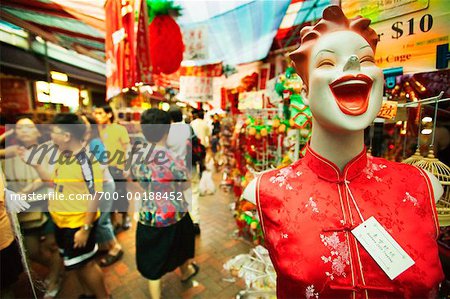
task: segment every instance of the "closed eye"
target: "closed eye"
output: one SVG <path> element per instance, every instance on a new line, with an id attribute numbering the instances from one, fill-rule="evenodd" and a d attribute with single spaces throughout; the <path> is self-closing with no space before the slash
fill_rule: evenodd
<path id="1" fill-rule="evenodd" d="M 332 61 L 328 60 L 323 60 L 319 62 L 317 66 L 319 68 L 321 67 L 334 66 L 334 63 Z"/>
<path id="2" fill-rule="evenodd" d="M 373 56 L 365 56 L 361 58 L 360 61 L 361 65 L 363 63 L 375 63 L 375 60 Z"/>

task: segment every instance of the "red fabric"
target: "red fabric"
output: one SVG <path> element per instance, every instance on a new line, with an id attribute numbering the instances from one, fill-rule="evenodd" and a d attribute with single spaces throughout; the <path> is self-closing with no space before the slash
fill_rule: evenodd
<path id="1" fill-rule="evenodd" d="M 157 74 L 161 73 L 170 74 L 176 72 L 180 66 L 183 56 L 184 46 L 180 28 L 173 18 L 168 15 L 157 15 L 149 26 L 150 42 L 150 52 L 153 68 L 153 72 Z"/>
<path id="2" fill-rule="evenodd" d="M 138 21 L 137 33 L 136 40 L 136 53 L 140 53 L 136 57 L 136 76 L 137 81 L 149 84 L 151 83 L 151 70 L 150 49 L 150 45 L 148 29 L 148 23 L 147 2 L 142 0 L 141 4 L 140 13 Z"/>
<path id="3" fill-rule="evenodd" d="M 122 1 L 122 9 L 129 7 L 129 12 L 122 16 L 123 26 L 124 27 L 126 36 L 122 42 L 124 43 L 124 57 L 123 88 L 129 88 L 134 86 L 136 82 L 136 62 L 135 47 L 136 43 L 135 22 L 134 10 L 132 8 L 134 4 L 132 0 L 126 0 Z"/>
<path id="4" fill-rule="evenodd" d="M 438 232 L 438 224 L 431 184 L 427 175 L 416 167 L 365 155 L 365 150 L 348 164 L 342 173 L 337 166 L 316 154 L 308 147 L 304 158 L 287 167 L 265 173 L 258 180 L 257 199 L 261 221 L 264 232 L 266 244 L 277 273 L 277 294 L 279 299 L 288 298 L 371 298 L 436 298 L 438 284 L 443 280 L 442 268 L 439 260 L 436 240 Z M 352 194 L 364 218 L 375 217 L 416 263 L 391 281 L 353 236 L 350 231 L 362 222 L 349 194 Z"/>
<path id="5" fill-rule="evenodd" d="M 105 4 L 106 25 L 105 44 L 105 52 L 107 69 L 106 70 L 106 81 L 107 99 L 111 98 L 121 93 L 123 86 L 123 78 L 124 42 L 113 45 L 113 33 L 123 27 L 121 15 L 121 0 L 108 0 Z"/>

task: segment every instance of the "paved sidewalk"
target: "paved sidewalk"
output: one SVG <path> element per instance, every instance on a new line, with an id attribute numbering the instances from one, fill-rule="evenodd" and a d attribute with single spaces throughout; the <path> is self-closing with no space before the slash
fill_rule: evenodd
<path id="1" fill-rule="evenodd" d="M 195 260 L 200 267 L 200 272 L 190 283 L 182 284 L 180 280 L 180 274 L 178 270 L 163 277 L 162 298 L 201 298 L 205 299 L 214 298 L 219 299 L 234 298 L 237 293 L 244 288 L 244 283 L 240 279 L 236 282 L 227 282 L 222 279 L 228 275 L 223 269 L 223 264 L 229 259 L 241 253 L 249 253 L 250 245 L 243 241 L 234 239 L 232 234 L 237 227 L 228 206 L 233 200 L 233 196 L 218 189 L 215 195 L 200 197 L 201 227 L 201 234 L 196 241 L 196 256 Z M 123 259 L 112 266 L 104 269 L 107 285 L 112 294 L 114 299 L 137 299 L 150 298 L 147 288 L 146 280 L 142 278 L 136 268 L 135 259 L 135 222 L 129 231 L 119 233 L 118 238 L 125 251 Z M 63 287 L 57 298 L 76 299 L 80 294 L 79 287 L 76 279 L 69 273 L 64 280 Z M 16 295 L 20 298 L 32 298 L 26 278 L 22 277 L 17 287 Z M 34 264 L 33 267 L 38 275 L 45 275 L 46 270 Z"/>

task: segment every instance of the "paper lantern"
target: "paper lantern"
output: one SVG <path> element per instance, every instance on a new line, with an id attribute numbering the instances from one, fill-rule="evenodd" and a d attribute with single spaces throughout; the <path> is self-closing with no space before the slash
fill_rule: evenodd
<path id="1" fill-rule="evenodd" d="M 150 52 L 153 68 L 153 72 L 156 74 L 162 73 L 169 74 L 176 72 L 180 66 L 183 56 L 184 46 L 181 31 L 179 26 L 173 18 L 169 15 L 157 15 L 153 20 L 149 26 L 150 42 Z"/>

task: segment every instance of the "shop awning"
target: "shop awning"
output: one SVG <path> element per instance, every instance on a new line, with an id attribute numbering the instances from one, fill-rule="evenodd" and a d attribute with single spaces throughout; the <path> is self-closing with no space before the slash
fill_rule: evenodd
<path id="1" fill-rule="evenodd" d="M 267 56 L 279 27 L 291 0 L 278 0 L 276 1 L 252 1 L 234 9 L 201 22 L 185 24 L 181 24 L 183 29 L 207 28 L 207 44 L 209 56 L 206 60 L 198 64 L 204 64 L 222 62 L 233 65 L 251 62 L 261 60 Z"/>
<path id="2" fill-rule="evenodd" d="M 3 0 L 0 9 L 0 15 L 3 20 L 15 24 L 36 35 L 41 36 L 48 40 L 65 48 L 75 50 L 80 53 L 100 60 L 104 60 L 104 32 L 87 24 L 79 19 L 73 14 L 68 12 L 61 6 L 51 1 L 27 0 Z M 101 19 L 97 22 L 101 25 Z"/>
<path id="3" fill-rule="evenodd" d="M 324 9 L 333 3 L 337 5 L 339 1 L 333 0 L 292 0 L 281 23 L 274 42 L 274 49 L 283 48 L 290 46 L 298 42 L 300 30 L 304 25 L 307 25 L 316 20 L 322 17 L 322 13 Z"/>
<path id="4" fill-rule="evenodd" d="M 45 64 L 43 60 L 40 56 L 33 53 L 33 52 L 24 50 L 4 43 L 0 43 L 0 69 L 2 73 L 7 73 L 13 75 L 31 77 L 30 79 L 43 80 L 47 79 Z"/>
<path id="5" fill-rule="evenodd" d="M 35 54 L 34 52 L 21 49 L 4 43 L 0 43 L 0 64 L 2 73 L 24 77 L 33 80 L 47 80 L 47 71 L 45 63 L 45 58 L 41 55 Z M 75 67 L 52 59 L 48 59 L 48 64 L 49 71 L 57 71 L 67 74 L 71 83 L 80 84 L 91 84 L 102 87 L 106 86 L 106 77 L 97 73 L 92 72 Z"/>
<path id="6" fill-rule="evenodd" d="M 106 77 L 96 73 L 88 71 L 66 64 L 54 60 L 50 60 L 49 63 L 50 69 L 67 74 L 71 82 L 83 84 L 90 83 L 101 86 L 106 86 Z"/>

